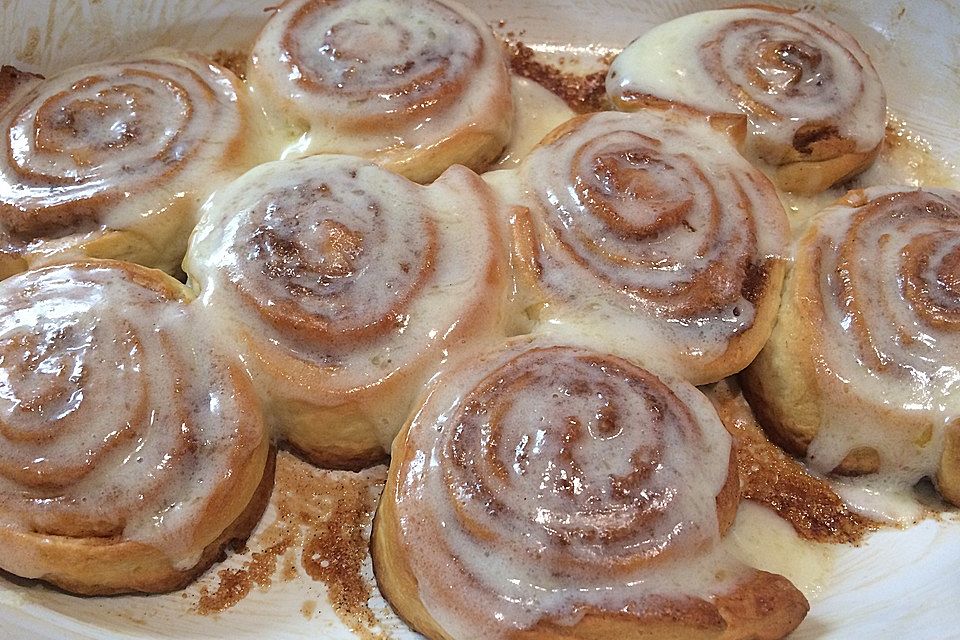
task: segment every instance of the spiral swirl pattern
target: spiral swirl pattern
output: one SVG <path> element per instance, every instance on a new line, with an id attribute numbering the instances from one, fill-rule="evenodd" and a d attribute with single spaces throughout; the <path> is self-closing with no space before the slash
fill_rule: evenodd
<path id="1" fill-rule="evenodd" d="M 608 91 L 617 103 L 626 108 L 654 100 L 682 102 L 710 112 L 744 112 L 748 117 L 753 134 L 749 146 L 763 159 L 775 165 L 832 160 L 849 153 L 872 157 L 883 138 L 886 118 L 884 89 L 866 53 L 848 32 L 814 15 L 768 7 L 752 7 L 703 12 L 680 18 L 655 28 L 633 43 L 613 64 L 607 80 Z M 833 180 L 843 177 L 855 164 L 837 163 Z M 865 159 L 855 167 L 864 167 Z"/>
<path id="2" fill-rule="evenodd" d="M 768 11 L 756 13 L 753 17 L 733 20 L 719 28 L 717 34 L 701 49 L 700 62 L 728 97 L 736 100 L 754 121 L 768 121 L 778 123 L 801 114 L 805 122 L 829 122 L 839 120 L 855 110 L 868 89 L 863 67 L 854 52 L 845 46 L 845 32 L 829 32 L 813 23 L 791 14 Z M 834 100 L 823 100 L 829 90 Z"/>
<path id="3" fill-rule="evenodd" d="M 289 0 L 280 7 L 257 39 L 249 78 L 268 111 L 275 112 L 297 129 L 308 129 L 310 140 L 305 153 L 350 153 L 380 160 L 414 179 L 430 180 L 455 161 L 478 169 L 500 153 L 509 135 L 512 108 L 507 70 L 498 44 L 487 26 L 464 7 L 441 0 L 355 0 Z M 464 149 L 437 151 L 454 143 Z"/>
<path id="4" fill-rule="evenodd" d="M 960 193 L 943 191 L 869 191 L 873 198 L 854 192 L 846 201 L 854 207 L 842 206 L 823 212 L 819 237 L 808 246 L 815 271 L 824 275 L 815 299 L 831 335 L 829 341 L 842 341 L 855 349 L 855 360 L 873 373 L 915 379 L 918 387 L 941 382 L 945 392 L 960 381 L 960 369 L 950 365 L 951 355 L 960 349 Z M 844 223 L 835 227 L 824 221 L 844 219 Z M 869 263 L 863 260 L 864 255 L 875 256 Z"/>
<path id="5" fill-rule="evenodd" d="M 424 606 L 451 638 L 462 628 L 525 629 L 542 618 L 564 619 L 587 607 L 606 611 L 641 610 L 644 599 L 653 595 L 701 596 L 717 585 L 698 564 L 719 542 L 722 519 L 736 507 L 736 499 L 721 498 L 732 489 L 736 497 L 736 471 L 731 472 L 731 440 L 704 397 L 689 384 L 664 380 L 619 358 L 564 346 L 513 347 L 440 382 L 403 439 L 390 478 L 396 477 L 395 494 L 388 492 L 401 533 L 398 542 L 416 578 Z M 694 579 L 689 582 L 676 576 L 678 562 Z"/>
<path id="6" fill-rule="evenodd" d="M 93 261 L 33 271 L 8 279 L 0 288 L 4 302 L 0 326 L 0 527 L 46 536 L 139 542 L 162 550 L 179 570 L 194 566 L 202 552 L 237 515 L 222 496 L 237 490 L 252 463 L 258 483 L 267 446 L 262 429 L 236 372 L 209 352 L 197 357 L 204 344 L 191 345 L 187 328 L 192 323 L 185 303 L 189 294 L 180 284 L 156 272 L 111 261 Z M 212 503 L 228 512 L 212 516 L 219 524 L 210 524 Z"/>
<path id="7" fill-rule="evenodd" d="M 158 247 L 169 239 L 180 245 L 180 260 L 197 204 L 187 194 L 199 200 L 227 173 L 235 173 L 249 161 L 245 138 L 250 132 L 244 99 L 238 89 L 238 82 L 229 73 L 200 58 L 163 50 L 150 57 L 133 61 L 77 67 L 34 86 L 19 95 L 0 121 L 3 129 L 3 155 L 0 164 L 0 224 L 5 232 L 28 251 L 31 243 L 101 230 L 159 231 Z"/>
<path id="8" fill-rule="evenodd" d="M 320 2 L 316 0 L 295 7 L 281 41 L 286 69 L 301 91 L 331 100 L 351 103 L 354 107 L 343 114 L 361 122 L 371 117 L 405 118 L 448 108 L 447 96 L 460 92 L 468 80 L 471 68 L 479 63 L 483 55 L 481 35 L 478 29 L 450 7 L 435 1 L 424 2 L 408 0 L 394 4 L 388 13 L 384 3 L 372 0 L 357 2 Z"/>
<path id="9" fill-rule="evenodd" d="M 291 421 L 303 425 L 302 449 L 321 451 L 339 438 L 333 433 L 322 443 L 323 424 L 334 430 L 363 422 L 363 432 L 373 431 L 380 456 L 398 430 L 414 389 L 406 390 L 383 404 L 399 414 L 380 420 L 326 414 L 307 421 L 302 407 L 345 407 L 365 393 L 378 394 L 391 385 L 419 384 L 433 372 L 420 369 L 422 363 L 443 357 L 450 345 L 459 345 L 462 333 L 483 335 L 500 319 L 495 307 L 504 296 L 506 264 L 488 193 L 478 177 L 461 167 L 447 173 L 429 187 L 423 187 L 361 159 L 344 156 L 322 156 L 259 166 L 221 193 L 211 203 L 192 240 L 184 266 L 213 319 L 238 341 L 241 351 L 250 355 L 263 389 L 282 405 L 299 407 L 278 428 L 288 432 Z M 375 412 L 376 399 L 356 409 L 367 415 Z M 278 384 L 277 377 L 293 381 L 294 385 Z"/>
<path id="10" fill-rule="evenodd" d="M 796 268 L 796 289 L 788 294 L 800 302 L 806 331 L 813 335 L 813 353 L 825 373 L 819 384 L 827 391 L 827 407 L 844 403 L 851 393 L 871 406 L 868 433 L 834 418 L 825 410 L 820 432 L 809 451 L 823 467 L 833 468 L 847 451 L 862 445 L 877 448 L 890 471 L 899 469 L 916 478 L 936 472 L 945 424 L 960 414 L 960 407 L 954 398 L 960 389 L 960 372 L 955 355 L 960 349 L 960 193 L 947 190 L 901 190 L 894 188 L 876 187 L 850 193 L 842 202 L 821 212 L 799 247 Z"/>
<path id="11" fill-rule="evenodd" d="M 769 182 L 738 155 L 729 140 L 703 120 L 678 112 L 599 113 L 572 121 L 529 157 L 521 170 L 525 185 L 537 198 L 531 210 L 534 241 L 526 242 L 538 287 L 562 316 L 575 323 L 600 314 L 592 309 L 610 308 L 609 314 L 668 337 L 683 353 L 715 358 L 729 349 L 729 342 L 744 334 L 769 332 L 766 308 L 779 289 L 787 233 L 785 214 Z M 748 363 L 755 351 L 743 362 L 730 362 L 727 374 Z M 691 373 L 698 383 L 705 381 L 697 371 Z"/>
<path id="12" fill-rule="evenodd" d="M 380 183 L 367 181 L 365 190 L 351 189 L 351 184 L 359 178 L 356 166 L 343 165 L 298 184 L 295 190 L 275 189 L 261 195 L 238 227 L 236 238 L 244 240 L 247 246 L 234 248 L 238 257 L 228 275 L 246 301 L 276 327 L 297 332 L 328 343 L 377 336 L 402 325 L 412 297 L 425 288 L 435 266 L 438 240 L 435 222 L 425 215 L 426 204 L 414 194 L 406 204 L 417 203 L 420 215 L 398 216 L 389 189 L 408 187 L 399 179 L 387 178 Z"/>

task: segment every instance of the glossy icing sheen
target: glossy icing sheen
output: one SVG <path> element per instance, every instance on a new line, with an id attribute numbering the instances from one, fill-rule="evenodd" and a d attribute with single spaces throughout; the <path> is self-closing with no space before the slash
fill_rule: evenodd
<path id="1" fill-rule="evenodd" d="M 135 230 L 145 245 L 156 245 L 154 252 L 163 255 L 166 243 L 178 245 L 182 251 L 200 201 L 213 186 L 233 176 L 248 161 L 245 137 L 250 135 L 250 124 L 235 76 L 199 57 L 168 50 L 157 50 L 141 60 L 79 66 L 19 92 L 0 117 L 3 132 L 0 163 L 0 218 L 6 250 L 31 255 L 66 251 L 85 254 L 79 246 L 111 230 Z M 165 270 L 175 269 L 180 256 L 159 257 Z"/>
<path id="2" fill-rule="evenodd" d="M 259 418 L 251 415 L 235 384 L 236 374 L 190 330 L 197 323 L 172 282 L 158 280 L 155 272 L 105 262 L 52 267 L 16 276 L 0 283 L 0 354 L 0 526 L 42 534 L 141 542 L 164 550 L 178 569 L 192 568 L 209 539 L 197 541 L 195 532 L 205 524 L 215 492 L 233 487 L 236 460 L 247 460 L 263 440 Z"/>
<path id="3" fill-rule="evenodd" d="M 530 264 L 547 303 L 538 318 L 555 330 L 568 332 L 573 339 L 607 343 L 604 336 L 617 335 L 618 346 L 644 362 L 702 382 L 695 360 L 714 360 L 724 353 L 731 339 L 754 328 L 757 294 L 771 285 L 770 268 L 784 256 L 788 230 L 784 211 L 770 183 L 741 157 L 727 136 L 713 129 L 706 120 L 677 111 L 647 111 L 628 114 L 607 112 L 579 119 L 555 139 L 535 149 L 515 174 L 503 173 L 490 177 L 507 202 L 529 205 L 532 224 Z M 524 214 L 516 216 L 522 233 Z"/>
<path id="4" fill-rule="evenodd" d="M 500 47 L 485 23 L 462 6 L 435 0 L 364 0 L 348 1 L 289 0 L 280 7 L 257 38 L 248 80 L 267 109 L 292 125 L 292 139 L 307 130 L 306 136 L 297 142 L 294 153 L 305 155 L 321 152 L 354 154 L 369 157 L 385 157 L 401 163 L 417 152 L 442 142 L 462 128 L 482 134 L 493 128 L 506 142 L 510 126 L 509 80 Z"/>
<path id="5" fill-rule="evenodd" d="M 569 347 L 528 347 L 526 342 L 489 356 L 470 369 L 441 377 L 406 433 L 397 478 L 395 501 L 401 544 L 417 582 L 424 607 L 451 638 L 477 637 L 473 630 L 484 628 L 484 637 L 499 638 L 547 619 L 562 624 L 575 624 L 587 609 L 643 615 L 649 597 L 706 597 L 722 588 L 736 572 L 717 577 L 722 562 L 716 552 L 720 537 L 716 500 L 727 479 L 731 440 L 706 398 L 687 383 L 661 379 L 618 358 Z"/>
<path id="6" fill-rule="evenodd" d="M 612 98 L 626 104 L 646 96 L 688 104 L 707 111 L 745 112 L 751 124 L 751 147 L 767 160 L 776 164 L 786 160 L 782 149 L 803 149 L 803 127 L 828 128 L 854 144 L 847 151 L 866 152 L 877 146 L 883 138 L 885 121 L 885 98 L 881 82 L 867 55 L 850 35 L 826 20 L 804 12 L 791 13 L 757 8 L 735 8 L 690 14 L 655 27 L 629 45 L 612 63 L 607 79 L 607 91 Z"/>
<path id="7" fill-rule="evenodd" d="M 511 76 L 511 83 L 514 105 L 515 119 L 512 136 L 501 156 L 497 161 L 493 168 L 512 168 L 518 165 L 543 138 L 552 130 L 576 115 L 568 105 L 554 93 L 532 80 L 517 76 Z"/>
<path id="8" fill-rule="evenodd" d="M 937 189 L 903 191 L 885 186 L 850 192 L 842 201 L 820 213 L 798 247 L 796 271 L 811 276 L 798 279 L 797 291 L 790 293 L 802 318 L 807 318 L 814 336 L 813 349 L 818 375 L 816 379 L 824 395 L 820 429 L 809 448 L 808 456 L 815 469 L 831 471 L 851 448 L 870 445 L 881 453 L 881 472 L 912 483 L 937 471 L 945 426 L 960 416 L 960 367 L 957 360 L 960 341 L 960 192 Z M 851 393 L 863 401 L 851 403 Z"/>
<path id="9" fill-rule="evenodd" d="M 430 187 L 423 187 L 360 159 L 344 156 L 320 156 L 261 165 L 230 186 L 209 204 L 191 242 L 184 265 L 209 312 L 209 318 L 238 340 L 246 352 L 285 359 L 284 372 L 305 366 L 321 377 L 317 382 L 301 379 L 273 392 L 313 403 L 337 405 L 352 391 L 372 388 L 395 376 L 406 375 L 426 358 L 435 364 L 462 341 L 461 333 L 470 326 L 500 326 L 499 300 L 505 295 L 496 285 L 507 265 L 482 182 L 462 167 L 452 169 Z M 391 423 L 382 437 L 387 446 L 400 425 Z M 417 374 L 429 377 L 431 369 Z"/>

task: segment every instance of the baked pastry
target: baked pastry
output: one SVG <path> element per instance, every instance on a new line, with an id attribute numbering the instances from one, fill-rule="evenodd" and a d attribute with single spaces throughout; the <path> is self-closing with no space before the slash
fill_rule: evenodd
<path id="1" fill-rule="evenodd" d="M 508 71 L 501 47 L 488 26 L 470 10 L 450 0 L 288 0 L 280 6 L 256 39 L 247 78 L 268 116 L 285 124 L 284 139 L 295 144 L 286 157 L 324 153 L 342 153 L 366 157 L 417 182 L 429 182 L 455 162 L 480 171 L 497 158 L 509 139 L 513 114 Z"/>
<path id="2" fill-rule="evenodd" d="M 766 341 L 775 318 L 784 271 L 788 226 L 785 212 L 770 182 L 738 154 L 726 121 L 715 123 L 687 110 L 672 109 L 622 113 L 608 112 L 576 117 L 555 130 L 525 159 L 517 173 L 499 172 L 486 176 L 510 211 L 516 279 L 522 305 L 543 330 L 600 350 L 609 348 L 654 370 L 670 372 L 698 384 L 713 382 L 745 368 Z"/>
<path id="3" fill-rule="evenodd" d="M 622 359 L 596 352 L 521 338 L 464 366 L 443 372 L 430 387 L 424 404 L 395 441 L 387 483 L 375 520 L 372 544 L 374 568 L 382 592 L 403 619 L 431 640 L 474 638 L 480 628 L 485 638 L 781 638 L 798 625 L 808 609 L 804 596 L 784 577 L 742 566 L 726 553 L 720 538 L 733 521 L 739 501 L 739 480 L 731 440 L 706 397 L 685 381 L 657 376 Z"/>
<path id="4" fill-rule="evenodd" d="M 43 579 L 71 592 L 86 594 L 168 591 L 182 587 L 204 570 L 231 539 L 248 534 L 266 502 L 272 482 L 268 468 L 269 443 L 249 379 L 234 360 L 223 357 L 198 330 L 189 305 L 190 293 L 182 284 L 158 271 L 115 261 L 88 261 L 48 267 L 15 276 L 0 283 L 0 505 L 0 568 L 20 576 Z"/>
<path id="5" fill-rule="evenodd" d="M 229 72 L 200 57 L 171 50 L 157 50 L 140 59 L 76 67 L 46 80 L 7 68 L 0 78 L 0 132 L 0 278 L 43 264 L 85 257 L 120 258 L 177 274 L 201 202 L 217 187 L 256 163 L 256 124 L 238 80 Z"/>
<path id="6" fill-rule="evenodd" d="M 422 386 L 443 360 L 491 337 L 502 339 L 509 279 L 505 243 L 498 232 L 492 195 L 477 176 L 463 167 L 453 167 L 426 188 L 359 158 L 344 156 L 316 156 L 298 160 L 269 163 L 253 169 L 214 198 L 192 238 L 184 266 L 218 332 L 232 339 L 266 398 L 268 420 L 278 433 L 315 462 L 325 466 L 355 468 L 383 459 Z"/>
<path id="7" fill-rule="evenodd" d="M 709 112 L 742 112 L 749 118 L 751 134 L 748 139 L 748 151 L 773 166 L 776 182 L 786 190 L 809 194 L 818 193 L 862 171 L 872 163 L 882 145 L 886 120 L 884 88 L 867 54 L 849 33 L 812 12 L 753 5 L 691 14 L 659 25 L 633 42 L 612 63 L 607 78 L 607 90 L 617 108 L 628 110 L 665 102 L 681 102 Z"/>
<path id="8" fill-rule="evenodd" d="M 858 475 L 880 472 L 910 486 L 925 476 L 934 477 L 947 500 L 960 505 L 960 395 L 956 392 L 960 379 L 960 192 L 940 189 L 876 187 L 853 191 L 817 215 L 797 246 L 796 262 L 788 279 L 778 322 L 766 347 L 743 376 L 744 391 L 763 425 L 781 445 L 806 458 L 815 471 Z"/>

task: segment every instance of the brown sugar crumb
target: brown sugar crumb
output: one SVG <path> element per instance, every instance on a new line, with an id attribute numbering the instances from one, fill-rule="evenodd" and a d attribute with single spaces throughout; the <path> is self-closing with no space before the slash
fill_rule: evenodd
<path id="1" fill-rule="evenodd" d="M 305 542 L 301 558 L 302 565 L 309 576 L 327 586 L 330 601 L 341 620 L 356 633 L 362 637 L 375 637 L 368 630 L 377 625 L 376 618 L 367 604 L 371 596 L 371 587 L 362 574 L 362 566 L 368 555 L 366 530 L 371 525 L 375 504 L 365 487 L 346 480 L 336 491 L 337 501 L 329 518 L 316 524 L 309 539 Z"/>
<path id="2" fill-rule="evenodd" d="M 718 383 L 702 388 L 715 407 L 723 423 L 735 441 L 743 497 L 768 507 L 789 523 L 802 538 L 818 542 L 857 543 L 869 532 L 878 528 L 880 523 L 851 511 L 831 487 L 824 481 L 809 474 L 801 464 L 780 449 L 767 438 L 742 395 L 738 384 L 732 377 Z"/>
<path id="3" fill-rule="evenodd" d="M 334 611 L 343 623 L 357 635 L 370 640 L 383 637 L 373 630 L 379 625 L 367 603 L 372 594 L 372 586 L 361 570 L 368 557 L 369 534 L 377 497 L 382 490 L 387 468 L 380 467 L 359 473 L 318 469 L 287 452 L 279 452 L 276 461 L 276 480 L 270 503 L 276 518 L 252 536 L 248 543 L 247 558 L 239 568 L 226 568 L 201 579 L 195 611 L 202 614 L 220 613 L 236 605 L 256 587 L 267 589 L 274 580 L 291 581 L 304 574 L 325 584 Z M 318 603 L 308 600 L 301 609 L 304 616 L 313 617 Z"/>
<path id="4" fill-rule="evenodd" d="M 204 584 L 200 588 L 200 595 L 195 610 L 204 615 L 221 612 L 234 606 L 246 597 L 255 585 L 265 589 L 270 586 L 276 567 L 278 557 L 284 553 L 287 547 L 284 543 L 279 543 L 262 551 L 253 553 L 250 559 L 239 569 L 223 569 L 217 572 L 219 582 L 215 589 Z"/>
<path id="5" fill-rule="evenodd" d="M 240 51 L 218 50 L 212 57 L 213 62 L 231 71 L 241 79 L 245 79 L 247 63 L 247 54 Z"/>
<path id="6" fill-rule="evenodd" d="M 508 42 L 506 44 L 510 59 L 511 69 L 516 74 L 534 81 L 549 90 L 562 99 L 574 110 L 580 114 L 608 109 L 610 105 L 605 89 L 606 69 L 585 75 L 565 73 L 554 67 L 535 59 L 535 51 L 521 42 Z"/>

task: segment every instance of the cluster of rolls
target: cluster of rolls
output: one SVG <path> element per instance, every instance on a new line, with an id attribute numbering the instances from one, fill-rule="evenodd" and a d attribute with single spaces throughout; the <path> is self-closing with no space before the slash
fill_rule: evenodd
<path id="1" fill-rule="evenodd" d="M 272 484 L 271 441 L 285 440 L 319 463 L 353 468 L 382 460 L 421 386 L 450 354 L 500 325 L 498 297 L 506 294 L 507 260 L 491 198 L 479 176 L 456 165 L 426 188 L 390 170 L 427 182 L 457 162 L 480 171 L 500 153 L 510 137 L 513 110 L 506 62 L 490 29 L 469 11 L 437 0 L 397 3 L 375 0 L 324 2 L 292 0 L 276 10 L 252 49 L 247 80 L 199 55 L 160 48 L 133 59 L 79 66 L 48 78 L 4 67 L 0 73 L 0 146 L 0 487 L 0 569 L 86 594 L 166 591 L 182 587 L 210 565 L 230 541 L 248 535 L 266 503 Z"/>
<path id="2" fill-rule="evenodd" d="M 652 30 L 613 61 L 607 85 L 618 111 L 577 116 L 552 132 L 514 169 L 480 174 L 508 144 L 514 115 L 509 76 L 499 43 L 479 18 L 448 0 L 287 0 L 270 18 L 253 47 L 246 82 L 196 56 L 161 50 L 144 59 L 78 68 L 46 80 L 6 68 L 0 79 L 6 157 L 0 171 L 0 292 L 0 535 L 6 550 L 0 568 L 86 594 L 178 588 L 208 566 L 228 541 L 249 531 L 270 492 L 270 439 L 288 444 L 319 465 L 352 469 L 390 459 L 390 475 L 375 521 L 371 551 L 380 588 L 403 619 L 430 639 L 489 638 L 781 638 L 801 623 L 809 603 L 788 580 L 737 562 L 723 542 L 741 500 L 735 446 L 699 386 L 744 371 L 745 390 L 776 438 L 822 471 L 933 476 L 948 500 L 960 501 L 960 426 L 951 392 L 960 381 L 956 327 L 960 304 L 960 196 L 953 192 L 882 189 L 853 192 L 821 215 L 800 240 L 791 274 L 790 224 L 767 170 L 782 189 L 821 190 L 863 169 L 879 151 L 884 126 L 883 92 L 867 57 L 851 37 L 811 14 L 752 7 L 695 14 Z"/>

